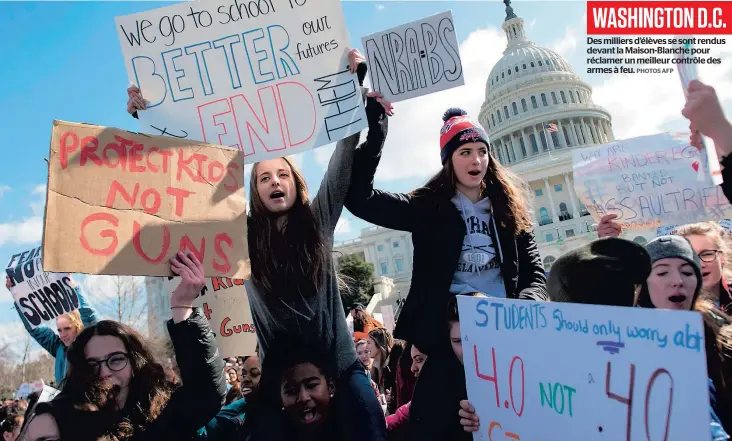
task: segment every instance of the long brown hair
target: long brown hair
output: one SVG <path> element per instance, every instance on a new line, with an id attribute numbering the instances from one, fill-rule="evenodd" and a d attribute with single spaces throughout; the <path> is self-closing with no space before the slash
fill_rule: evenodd
<path id="1" fill-rule="evenodd" d="M 265 206 L 257 190 L 257 162 L 253 166 L 250 178 L 250 210 L 248 220 L 248 231 L 252 276 L 252 280 L 267 293 L 286 297 L 299 289 L 307 295 L 315 295 L 320 284 L 318 277 L 326 262 L 326 251 L 318 223 L 311 208 L 307 185 L 302 175 L 289 158 L 285 157 L 283 159 L 291 169 L 296 189 L 296 198 L 293 205 L 285 215 L 286 219 L 281 229 L 277 225 L 278 216 L 274 216 Z"/>
<path id="2" fill-rule="evenodd" d="M 67 354 L 70 369 L 63 383 L 62 391 L 56 399 L 79 410 L 98 413 L 100 418 L 109 418 L 110 422 L 115 422 L 107 431 L 106 439 L 117 440 L 129 439 L 137 432 L 144 430 L 145 426 L 158 417 L 166 406 L 171 395 L 173 386 L 167 382 L 163 366 L 156 362 L 152 351 L 141 336 L 131 328 L 116 321 L 105 320 L 83 330 L 70 347 Z M 93 336 L 110 336 L 118 338 L 122 341 L 127 352 L 128 360 L 132 373 L 127 400 L 120 419 L 114 398 L 118 392 L 115 388 L 101 382 L 99 376 L 86 360 L 85 347 Z"/>
<path id="3" fill-rule="evenodd" d="M 482 196 L 488 197 L 493 208 L 492 212 L 497 224 L 511 232 L 514 237 L 524 232 L 530 232 L 533 228 L 532 218 L 529 213 L 527 192 L 521 183 L 521 179 L 497 161 L 489 149 L 489 161 L 486 173 L 482 182 Z M 437 193 L 448 199 L 455 195 L 456 190 L 457 178 L 454 171 L 452 157 L 450 156 L 442 169 L 425 184 L 423 188 L 415 190 L 414 195 L 426 191 Z"/>

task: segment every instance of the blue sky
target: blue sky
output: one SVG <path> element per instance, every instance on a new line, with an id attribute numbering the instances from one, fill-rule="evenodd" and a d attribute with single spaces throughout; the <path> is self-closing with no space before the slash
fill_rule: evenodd
<path id="1" fill-rule="evenodd" d="M 48 153 L 52 122 L 56 119 L 138 130 L 137 122 L 125 112 L 127 78 L 113 17 L 166 6 L 168 2 L 134 2 L 0 2 L 0 29 L 3 59 L 0 82 L 6 86 L 0 96 L 2 147 L 6 153 L 0 167 L 0 259 L 8 259 L 13 253 L 36 246 L 40 241 L 47 169 L 43 159 Z M 459 105 L 476 114 L 483 99 L 485 79 L 505 48 L 505 38 L 499 27 L 505 16 L 503 3 L 499 2 L 343 2 L 343 8 L 353 47 L 360 47 L 360 36 L 451 9 L 456 23 L 465 70 L 466 86 L 398 104 L 377 180 L 378 186 L 394 191 L 408 191 L 419 185 L 439 166 L 437 136 L 441 123 L 440 117 L 446 106 Z M 584 2 L 522 2 L 514 3 L 515 13 L 525 19 L 529 38 L 562 54 L 582 77 L 595 88 L 595 102 L 611 110 L 616 124 L 616 137 L 641 135 L 666 130 L 684 130 L 685 124 L 678 114 L 682 101 L 679 93 L 666 98 L 661 86 L 678 84 L 675 78 L 649 82 L 649 78 L 590 76 L 583 73 L 585 64 Z M 301 155 L 300 164 L 311 188 L 317 188 L 332 148 L 325 147 Z M 347 213 L 336 240 L 355 238 L 366 224 Z M 0 290 L 0 326 L 18 320 L 11 308 L 10 295 L 3 286 Z M 729 64 L 726 60 L 715 72 L 722 78 L 729 77 Z M 720 94 L 726 99 L 732 96 L 732 87 L 726 82 Z M 720 49 L 729 55 L 729 45 Z"/>

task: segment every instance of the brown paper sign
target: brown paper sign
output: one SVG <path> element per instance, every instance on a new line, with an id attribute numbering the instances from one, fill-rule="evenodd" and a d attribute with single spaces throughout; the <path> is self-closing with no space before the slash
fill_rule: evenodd
<path id="1" fill-rule="evenodd" d="M 256 338 L 255 327 L 250 309 L 244 280 L 218 277 L 207 279 L 199 297 L 193 302 L 194 306 L 201 308 L 215 336 L 222 357 L 232 357 L 254 355 L 257 343 Z M 170 295 L 180 283 L 180 277 L 164 280 L 164 295 Z"/>
<path id="2" fill-rule="evenodd" d="M 243 174 L 243 154 L 235 150 L 170 137 L 152 136 L 92 125 L 54 121 L 50 150 L 48 190 L 43 239 L 43 266 L 46 271 L 114 275 L 172 276 L 169 259 L 179 250 L 192 253 L 204 264 L 206 277 L 248 278 L 249 271 Z"/>

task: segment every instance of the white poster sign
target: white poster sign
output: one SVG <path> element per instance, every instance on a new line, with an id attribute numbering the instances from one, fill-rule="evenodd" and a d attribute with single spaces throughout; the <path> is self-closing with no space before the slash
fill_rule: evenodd
<path id="1" fill-rule="evenodd" d="M 186 2 L 141 13 L 116 18 L 117 30 L 130 82 L 138 85 L 149 104 L 146 111 L 139 112 L 143 132 L 185 138 L 234 147 L 244 152 L 247 163 L 293 154 L 335 142 L 367 127 L 364 107 L 356 74 L 349 73 L 347 57 L 349 40 L 340 0 L 212 0 L 204 2 Z"/>
<path id="2" fill-rule="evenodd" d="M 672 225 L 668 226 L 662 226 L 657 228 L 656 233 L 657 236 L 677 234 L 677 230 L 680 225 Z M 732 219 L 721 219 L 716 222 L 729 234 L 732 233 Z"/>
<path id="3" fill-rule="evenodd" d="M 458 302 L 468 397 L 480 419 L 480 431 L 474 434 L 474 441 L 502 439 L 556 441 L 581 440 L 631 441 L 648 440 L 684 441 L 710 439 L 709 391 L 702 319 L 696 312 L 537 302 L 460 296 Z"/>
<path id="4" fill-rule="evenodd" d="M 32 330 L 46 322 L 54 322 L 57 317 L 71 312 L 78 309 L 79 301 L 76 289 L 76 284 L 68 273 L 60 273 L 44 272 L 42 265 L 42 246 L 12 256 L 6 267 L 6 275 L 10 277 L 11 283 L 11 291 L 17 308 L 26 319 Z"/>
<path id="5" fill-rule="evenodd" d="M 217 343 L 223 357 L 231 357 L 251 355 L 255 354 L 256 342 L 256 334 L 243 279 L 234 279 L 222 277 L 207 278 L 206 284 L 201 291 L 201 295 L 193 302 L 194 306 L 200 308 L 208 320 L 211 328 L 216 337 Z M 178 277 L 166 278 L 164 285 L 164 292 L 169 295 L 181 282 Z"/>
<path id="6" fill-rule="evenodd" d="M 573 150 L 574 185 L 577 195 L 596 221 L 606 214 L 614 214 L 618 216 L 615 221 L 625 228 L 634 229 L 655 228 L 661 226 L 727 218 L 732 215 L 732 208 L 721 190 L 701 168 L 701 153 L 688 143 L 689 135 L 684 133 L 653 135 L 615 141 L 603 145 Z"/>
<path id="7" fill-rule="evenodd" d="M 368 62 L 370 78 L 372 87 L 383 94 L 386 100 L 393 102 L 401 101 L 464 85 L 463 69 L 460 57 L 457 36 L 451 11 L 438 14 L 363 37 L 362 42 Z"/>

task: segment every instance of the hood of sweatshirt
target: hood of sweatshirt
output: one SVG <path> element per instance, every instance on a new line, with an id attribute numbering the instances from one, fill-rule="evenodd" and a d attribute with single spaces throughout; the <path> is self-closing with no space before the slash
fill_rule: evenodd
<path id="1" fill-rule="evenodd" d="M 455 294 L 464 294 L 470 292 L 481 292 L 487 295 L 498 297 L 505 297 L 505 290 L 500 270 L 502 255 L 499 244 L 494 243 L 493 237 L 499 237 L 494 234 L 496 226 L 492 213 L 491 201 L 487 198 L 482 199 L 474 203 L 466 196 L 458 191 L 451 200 L 461 214 L 466 226 L 466 235 L 463 241 L 461 253 L 453 278 L 453 282 L 450 291 Z"/>

